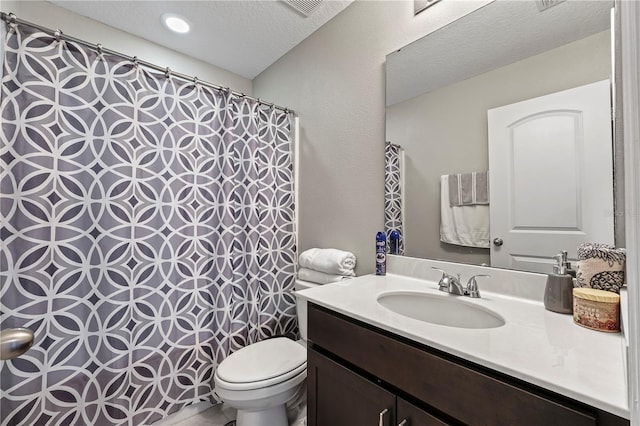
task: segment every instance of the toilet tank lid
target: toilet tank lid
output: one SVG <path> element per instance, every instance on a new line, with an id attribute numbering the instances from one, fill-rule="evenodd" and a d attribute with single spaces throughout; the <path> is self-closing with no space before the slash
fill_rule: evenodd
<path id="1" fill-rule="evenodd" d="M 218 367 L 217 374 L 220 379 L 230 383 L 249 383 L 262 381 L 284 375 L 296 369 L 306 363 L 306 351 L 303 346 L 290 339 L 283 337 L 279 337 L 261 341 L 247 346 L 235 352 L 222 361 Z"/>
<path id="2" fill-rule="evenodd" d="M 310 288 L 313 288 L 318 286 L 321 284 L 314 283 L 307 281 L 296 279 L 294 284 L 294 288 L 296 291 L 303 290 Z"/>

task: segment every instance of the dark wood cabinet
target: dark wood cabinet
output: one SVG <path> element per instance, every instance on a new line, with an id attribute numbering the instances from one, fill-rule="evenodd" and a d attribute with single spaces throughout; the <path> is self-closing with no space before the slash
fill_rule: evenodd
<path id="1" fill-rule="evenodd" d="M 310 425 L 352 426 L 357 425 L 379 425 L 381 418 L 384 426 L 391 425 L 391 419 L 395 419 L 395 395 L 381 387 L 365 379 L 339 364 L 309 348 L 307 362 L 307 371 L 308 397 L 315 402 L 308 406 L 307 418 Z"/>
<path id="2" fill-rule="evenodd" d="M 449 424 L 436 417 L 425 410 L 420 408 L 413 404 L 412 404 L 400 397 L 397 397 L 396 402 L 396 409 L 397 413 L 396 418 L 396 424 L 402 426 L 446 426 Z"/>
<path id="3" fill-rule="evenodd" d="M 307 367 L 308 398 L 315 402 L 308 406 L 307 419 L 309 425 L 352 426 L 356 425 L 389 426 L 393 425 L 412 426 L 422 425 L 427 426 L 446 426 L 447 424 L 424 410 L 399 397 L 377 384 L 359 375 L 311 348 L 308 350 Z"/>
<path id="4" fill-rule="evenodd" d="M 380 413 L 386 409 L 382 425 L 397 425 L 406 420 L 403 426 L 460 424 L 475 425 L 501 425 L 536 426 L 543 425 L 584 426 L 611 426 L 628 425 L 629 421 L 551 392 L 408 340 L 310 303 L 308 325 L 309 333 L 308 368 L 308 417 L 310 426 L 380 425 Z"/>

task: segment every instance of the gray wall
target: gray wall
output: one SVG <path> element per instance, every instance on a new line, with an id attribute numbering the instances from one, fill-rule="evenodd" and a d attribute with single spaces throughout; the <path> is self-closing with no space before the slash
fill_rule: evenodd
<path id="1" fill-rule="evenodd" d="M 439 175 L 488 170 L 487 110 L 497 107 L 609 78 L 610 70 L 610 31 L 605 31 L 586 38 L 515 63 L 394 105 L 387 108 L 387 140 L 400 145 L 405 149 L 405 253 L 409 256 L 476 264 L 490 263 L 489 249 L 467 248 L 439 242 L 440 208 Z"/>
<path id="2" fill-rule="evenodd" d="M 489 1 L 443 1 L 414 17 L 412 1 L 356 1 L 253 80 L 254 95 L 291 107 L 300 115 L 300 166 L 299 251 L 314 247 L 334 247 L 351 251 L 358 257 L 357 275 L 374 272 L 375 233 L 383 228 L 384 149 L 385 131 L 385 55 L 483 5 Z"/>

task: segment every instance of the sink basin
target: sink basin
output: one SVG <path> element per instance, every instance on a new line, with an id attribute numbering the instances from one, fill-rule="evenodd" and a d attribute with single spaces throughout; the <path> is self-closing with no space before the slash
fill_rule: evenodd
<path id="1" fill-rule="evenodd" d="M 500 315 L 488 309 L 465 301 L 459 297 L 447 295 L 435 295 L 419 292 L 393 292 L 381 294 L 377 300 L 379 304 L 396 313 L 417 320 L 444 326 L 471 329 L 479 329 L 496 328 L 504 325 L 505 321 Z"/>

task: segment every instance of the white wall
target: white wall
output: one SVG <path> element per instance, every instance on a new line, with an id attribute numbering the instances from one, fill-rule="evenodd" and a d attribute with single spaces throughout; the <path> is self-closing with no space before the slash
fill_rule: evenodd
<path id="1" fill-rule="evenodd" d="M 387 108 L 387 139 L 404 147 L 406 156 L 405 179 L 405 253 L 409 256 L 475 264 L 490 263 L 489 249 L 471 249 L 439 242 L 440 210 L 440 175 L 488 170 L 488 143 L 487 110 L 493 108 L 610 78 L 610 31 L 605 31 L 586 38 L 400 103 Z"/>
<path id="2" fill-rule="evenodd" d="M 385 55 L 489 2 L 485 0 L 467 1 L 449 0 L 438 3 L 414 18 L 412 1 L 356 1 L 254 79 L 254 95 L 294 108 L 300 116 L 301 125 L 300 160 L 299 251 L 312 247 L 334 247 L 351 251 L 358 257 L 357 274 L 374 272 L 375 233 L 383 228 L 384 147 L 385 133 Z"/>
<path id="3" fill-rule="evenodd" d="M 13 1 L 1 0 L 0 9 L 4 12 L 14 12 L 17 17 L 51 29 L 59 29 L 69 35 L 94 43 L 100 43 L 106 48 L 131 56 L 137 56 L 141 59 L 165 67 L 169 67 L 174 71 L 189 75 L 196 76 L 200 79 L 227 87 L 239 92 L 252 94 L 252 81 L 238 75 L 183 54 L 148 41 L 74 13 L 45 1 Z"/>

